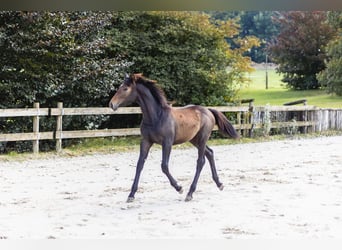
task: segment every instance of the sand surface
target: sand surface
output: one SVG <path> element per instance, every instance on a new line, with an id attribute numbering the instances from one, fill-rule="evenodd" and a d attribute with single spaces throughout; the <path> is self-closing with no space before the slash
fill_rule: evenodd
<path id="1" fill-rule="evenodd" d="M 208 163 L 204 166 L 193 201 L 184 203 L 184 198 L 194 175 L 197 152 L 195 148 L 183 149 L 174 148 L 171 154 L 170 171 L 186 191 L 180 195 L 172 188 L 160 169 L 161 151 L 156 147 L 152 149 L 144 168 L 134 204 L 126 201 L 134 175 L 138 152 L 102 154 L 74 157 L 54 157 L 47 159 L 10 162 L 0 161 L 0 239 L 46 239 L 50 238 L 65 239 L 83 238 L 100 239 L 111 238 L 116 239 L 139 238 L 189 238 L 210 239 L 217 238 L 240 239 L 342 239 L 342 136 L 301 139 L 213 147 L 219 176 L 226 188 L 220 192 L 212 180 Z"/>

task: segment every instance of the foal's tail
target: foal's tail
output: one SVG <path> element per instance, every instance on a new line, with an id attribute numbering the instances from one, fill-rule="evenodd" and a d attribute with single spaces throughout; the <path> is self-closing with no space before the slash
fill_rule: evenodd
<path id="1" fill-rule="evenodd" d="M 231 136 L 232 138 L 236 139 L 240 138 L 239 134 L 236 131 L 233 126 L 228 120 L 222 113 L 218 111 L 213 109 L 209 109 L 209 111 L 211 111 L 215 118 L 216 124 L 217 124 L 220 131 L 224 134 Z"/>

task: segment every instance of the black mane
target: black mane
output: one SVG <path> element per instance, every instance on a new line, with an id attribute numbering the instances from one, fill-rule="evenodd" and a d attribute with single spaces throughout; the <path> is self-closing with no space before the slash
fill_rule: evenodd
<path id="1" fill-rule="evenodd" d="M 158 103 L 159 104 L 163 107 L 167 107 L 168 106 L 164 91 L 156 84 L 156 81 L 148 79 L 144 77 L 139 75 L 136 79 L 135 83 L 137 84 L 141 84 L 142 85 L 149 90 L 152 95 Z"/>

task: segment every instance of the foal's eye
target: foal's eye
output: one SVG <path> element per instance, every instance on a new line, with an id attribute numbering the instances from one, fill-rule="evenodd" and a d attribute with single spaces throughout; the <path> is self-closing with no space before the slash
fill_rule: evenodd
<path id="1" fill-rule="evenodd" d="M 123 91 L 128 91 L 128 90 L 127 86 L 126 88 L 123 88 Z"/>

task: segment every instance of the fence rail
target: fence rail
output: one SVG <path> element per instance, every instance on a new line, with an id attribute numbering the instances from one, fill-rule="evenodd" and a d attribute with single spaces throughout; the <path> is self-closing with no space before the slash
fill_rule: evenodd
<path id="1" fill-rule="evenodd" d="M 56 140 L 56 151 L 62 150 L 62 140 L 76 138 L 103 137 L 112 137 L 134 135 L 140 135 L 140 128 L 134 128 L 107 129 L 99 130 L 85 130 L 63 131 L 63 116 L 102 115 L 133 114 L 141 114 L 140 107 L 123 107 L 114 112 L 109 108 L 98 107 L 74 108 L 64 108 L 62 103 L 58 103 L 57 108 L 40 108 L 39 103 L 34 103 L 33 108 L 15 109 L 0 109 L 0 117 L 33 117 L 33 127 L 32 132 L 24 133 L 10 133 L 4 134 L 0 132 L 0 142 L 17 141 L 33 141 L 33 153 L 39 152 L 39 140 Z M 342 130 L 342 109 L 323 109 L 313 106 L 258 106 L 254 107 L 250 102 L 250 106 L 230 106 L 210 107 L 222 112 L 235 113 L 237 122 L 233 125 L 235 129 L 239 130 L 244 136 L 251 136 L 256 129 L 262 129 L 264 133 L 268 133 L 273 129 L 296 128 L 301 128 L 303 133 L 318 131 L 322 131 L 331 129 Z M 56 127 L 55 131 L 41 132 L 39 124 L 40 117 L 56 117 Z"/>

